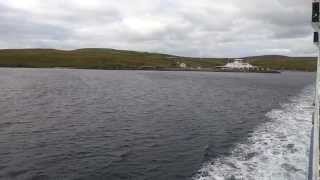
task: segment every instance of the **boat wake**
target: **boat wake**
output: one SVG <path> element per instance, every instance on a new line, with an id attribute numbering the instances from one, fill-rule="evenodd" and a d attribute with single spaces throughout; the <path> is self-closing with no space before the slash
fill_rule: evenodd
<path id="1" fill-rule="evenodd" d="M 289 103 L 282 105 L 280 109 L 275 109 L 265 115 L 271 120 L 255 130 L 245 144 L 238 144 L 231 153 L 231 156 L 218 158 L 206 163 L 193 179 L 196 180 L 294 180 L 303 180 L 307 179 L 308 161 L 308 156 L 312 123 L 313 86 L 309 86 L 302 91 L 299 95 L 291 99 Z"/>

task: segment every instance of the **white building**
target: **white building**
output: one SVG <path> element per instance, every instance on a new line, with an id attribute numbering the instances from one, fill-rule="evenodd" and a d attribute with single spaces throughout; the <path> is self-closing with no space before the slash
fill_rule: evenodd
<path id="1" fill-rule="evenodd" d="M 177 64 L 178 64 L 180 68 L 187 68 L 187 65 L 184 63 L 177 62 Z"/>
<path id="2" fill-rule="evenodd" d="M 215 67 L 221 69 L 225 70 L 229 70 L 227 69 L 234 70 L 244 70 L 257 69 L 258 67 L 252 65 L 246 62 L 245 63 L 243 59 L 235 59 L 234 62 L 230 63 L 225 64 L 227 65 L 221 66 L 220 66 Z"/>

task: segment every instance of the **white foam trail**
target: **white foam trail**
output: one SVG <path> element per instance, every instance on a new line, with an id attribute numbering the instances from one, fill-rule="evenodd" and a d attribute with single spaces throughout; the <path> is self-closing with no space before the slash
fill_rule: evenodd
<path id="1" fill-rule="evenodd" d="M 240 144 L 236 146 L 229 157 L 220 158 L 216 159 L 209 163 L 205 164 L 199 172 L 193 179 L 202 180 L 275 180 L 303 180 L 307 179 L 308 161 L 308 156 L 312 123 L 313 85 L 304 89 L 302 93 L 295 97 L 287 104 L 283 104 L 281 109 L 275 109 L 265 115 L 272 120 L 257 128 L 246 144 Z"/>

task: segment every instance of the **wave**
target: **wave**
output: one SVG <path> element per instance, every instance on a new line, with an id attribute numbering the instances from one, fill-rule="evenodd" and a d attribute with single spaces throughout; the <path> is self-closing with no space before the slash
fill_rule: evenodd
<path id="1" fill-rule="evenodd" d="M 230 156 L 217 158 L 205 164 L 193 179 L 196 180 L 292 180 L 303 180 L 307 179 L 309 146 L 310 142 L 310 135 L 312 126 L 313 98 L 314 91 L 313 86 L 308 86 L 298 95 L 291 99 L 289 103 L 282 104 L 280 109 L 275 109 L 265 115 L 271 120 L 256 129 L 245 144 L 238 144 L 232 151 Z"/>

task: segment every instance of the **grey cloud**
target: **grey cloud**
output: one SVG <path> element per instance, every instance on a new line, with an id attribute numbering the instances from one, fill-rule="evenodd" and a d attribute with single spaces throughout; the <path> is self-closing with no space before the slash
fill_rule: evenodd
<path id="1" fill-rule="evenodd" d="M 7 47 L 3 48 L 9 48 L 13 46 L 25 45 L 25 46 L 29 47 L 31 46 L 26 44 L 33 42 L 37 42 L 35 40 L 44 41 L 49 39 L 58 41 L 59 40 L 65 40 L 70 36 L 71 32 L 64 27 L 51 25 L 44 22 L 38 22 L 34 21 L 31 14 L 27 12 L 8 7 L 0 4 L 0 33 L 1 39 L 0 37 L 1 44 L 6 44 Z"/>
<path id="2" fill-rule="evenodd" d="M 220 0 L 193 0 L 189 1 L 177 0 L 173 1 L 167 0 L 156 0 L 152 1 L 146 0 L 120 0 L 116 1 L 106 0 L 93 0 L 89 1 L 81 0 L 58 1 L 52 0 L 43 1 L 39 0 L 5 0 L 0 3 L 0 48 L 15 48 L 38 47 L 63 48 L 67 49 L 89 47 L 100 47 L 152 51 L 188 56 L 236 57 L 263 54 L 279 53 L 285 55 L 314 55 L 311 42 L 310 11 L 310 3 L 303 0 L 270 0 L 266 1 L 248 0 L 232 0 L 228 1 Z M 27 5 L 32 2 L 32 8 Z"/>

